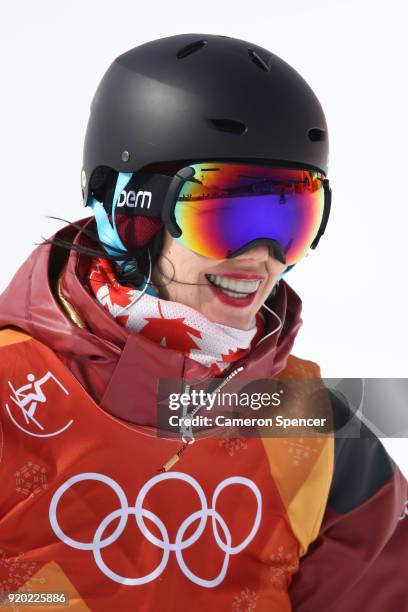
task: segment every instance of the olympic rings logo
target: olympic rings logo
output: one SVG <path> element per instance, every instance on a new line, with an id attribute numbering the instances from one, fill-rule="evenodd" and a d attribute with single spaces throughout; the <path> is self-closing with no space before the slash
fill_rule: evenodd
<path id="1" fill-rule="evenodd" d="M 203 587 L 212 588 L 218 586 L 224 579 L 227 573 L 230 556 L 238 554 L 250 543 L 257 533 L 260 524 L 262 511 L 262 499 L 260 490 L 252 480 L 239 476 L 228 477 L 218 484 L 213 493 L 211 507 L 208 506 L 204 491 L 196 479 L 189 475 L 181 472 L 171 472 L 158 474 L 146 482 L 140 490 L 134 506 L 129 506 L 123 489 L 112 478 L 100 473 L 90 472 L 76 475 L 70 478 L 57 489 L 52 498 L 49 509 L 49 518 L 52 529 L 60 540 L 69 546 L 81 550 L 92 550 L 97 567 L 110 579 L 121 584 L 132 586 L 142 585 L 157 579 L 165 569 L 171 552 L 175 553 L 181 571 L 192 582 Z M 97 527 L 92 542 L 81 542 L 70 537 L 63 532 L 58 523 L 56 514 L 58 505 L 64 493 L 77 483 L 85 480 L 95 480 L 106 484 L 116 493 L 121 507 L 107 515 Z M 163 551 L 161 561 L 153 571 L 143 576 L 130 578 L 119 575 L 106 565 L 100 552 L 118 539 L 125 529 L 129 515 L 134 515 L 140 532 L 150 542 Z M 171 479 L 184 481 L 193 487 L 201 504 L 201 509 L 193 513 L 184 520 L 179 528 L 174 542 L 170 542 L 168 531 L 162 520 L 154 513 L 142 506 L 148 492 L 160 482 Z M 217 499 L 222 491 L 233 484 L 240 484 L 251 490 L 255 497 L 257 505 L 256 514 L 250 532 L 240 544 L 232 546 L 232 536 L 225 520 L 216 510 Z M 217 545 L 225 554 L 221 570 L 215 578 L 208 580 L 195 575 L 186 564 L 183 555 L 183 551 L 194 544 L 201 536 L 206 526 L 208 517 L 211 517 L 213 533 Z M 161 535 L 161 539 L 153 534 L 145 524 L 146 517 L 155 524 Z M 117 526 L 110 536 L 103 538 L 104 531 L 116 518 L 120 519 Z M 197 527 L 190 537 L 183 539 L 186 530 L 193 522 L 198 522 Z M 223 534 L 223 539 L 220 535 L 219 527 Z"/>

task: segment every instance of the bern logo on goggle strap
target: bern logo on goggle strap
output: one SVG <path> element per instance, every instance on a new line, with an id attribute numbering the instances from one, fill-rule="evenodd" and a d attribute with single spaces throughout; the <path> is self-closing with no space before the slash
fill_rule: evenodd
<path id="1" fill-rule="evenodd" d="M 126 206 L 130 208 L 144 208 L 149 209 L 151 204 L 152 198 L 152 192 L 140 190 L 141 191 L 128 190 L 130 191 L 123 190 L 120 194 L 118 202 L 116 207 L 121 207 Z"/>

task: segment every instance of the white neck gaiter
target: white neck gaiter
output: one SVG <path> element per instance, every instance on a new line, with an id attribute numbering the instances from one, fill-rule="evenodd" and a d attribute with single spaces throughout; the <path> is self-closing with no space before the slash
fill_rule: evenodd
<path id="1" fill-rule="evenodd" d="M 142 298 L 132 303 L 142 291 L 121 285 L 116 278 L 112 264 L 107 259 L 93 259 L 88 275 L 89 286 L 99 303 L 122 325 L 137 332 L 164 347 L 183 351 L 186 356 L 195 360 L 219 374 L 233 362 L 241 358 L 250 351 L 264 333 L 264 316 L 258 311 L 253 326 L 250 330 L 242 330 L 212 322 L 200 312 L 183 304 L 167 300 L 145 293 Z"/>

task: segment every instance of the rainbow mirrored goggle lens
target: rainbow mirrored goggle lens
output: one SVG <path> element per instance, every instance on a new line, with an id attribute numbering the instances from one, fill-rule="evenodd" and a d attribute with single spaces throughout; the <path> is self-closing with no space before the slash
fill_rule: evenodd
<path id="1" fill-rule="evenodd" d="M 221 163 L 199 163 L 188 166 L 194 171 L 194 175 L 183 183 L 175 201 L 173 218 L 182 233 L 176 240 L 194 252 L 211 258 L 222 259 L 232 256 L 243 247 L 256 240 L 260 243 L 277 242 L 281 247 L 287 266 L 296 263 L 305 255 L 317 235 L 322 223 L 325 204 L 324 176 L 317 171 L 256 165 Z"/>

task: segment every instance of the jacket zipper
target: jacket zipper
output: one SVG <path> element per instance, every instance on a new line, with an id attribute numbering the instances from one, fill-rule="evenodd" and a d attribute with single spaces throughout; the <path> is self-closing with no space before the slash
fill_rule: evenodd
<path id="1" fill-rule="evenodd" d="M 191 424 L 188 428 L 182 425 L 181 434 L 181 438 L 183 443 L 179 450 L 157 471 L 161 473 L 169 471 L 179 460 L 186 448 L 195 442 L 195 440 Z M 246 365 L 244 364 L 235 368 L 229 375 L 225 377 L 212 393 L 219 393 L 223 387 L 227 385 L 235 376 L 245 369 Z M 187 407 L 183 407 L 183 417 L 187 416 L 193 418 L 198 411 L 206 406 L 208 404 L 201 404 L 194 409 L 191 413 L 187 413 Z M 183 382 L 183 393 L 189 393 L 191 385 L 184 381 Z"/>

